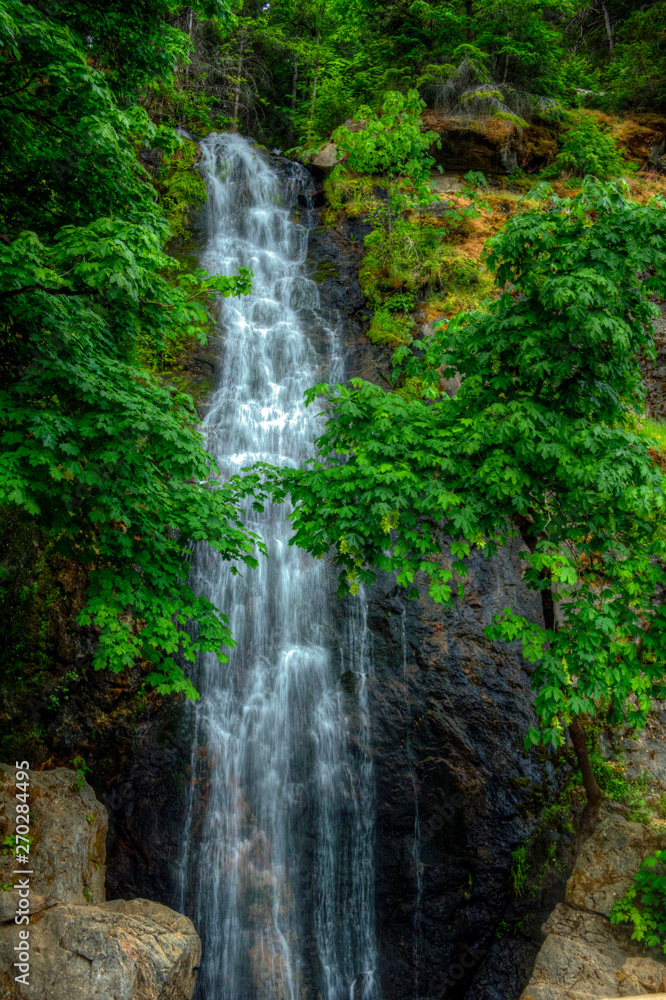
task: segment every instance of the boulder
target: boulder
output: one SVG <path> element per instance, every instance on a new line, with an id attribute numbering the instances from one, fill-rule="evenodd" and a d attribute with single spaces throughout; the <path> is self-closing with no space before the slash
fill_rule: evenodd
<path id="1" fill-rule="evenodd" d="M 345 155 L 339 156 L 336 144 L 333 142 L 328 142 L 314 155 L 311 161 L 311 165 L 325 170 L 333 168 L 337 164 L 343 162 L 346 157 Z"/>
<path id="2" fill-rule="evenodd" d="M 130 901 L 117 900 L 96 906 L 57 905 L 36 918 L 30 934 L 30 985 L 19 984 L 5 983 L 11 989 L 7 995 L 35 1000 L 177 1000 L 190 1000 L 194 991 L 196 971 L 200 961 L 200 941 L 190 920 L 161 905 L 138 899 Z M 11 968 L 17 928 L 12 927 L 8 933 L 0 933 L 0 969 Z"/>
<path id="3" fill-rule="evenodd" d="M 165 906 L 143 899 L 105 901 L 105 877 L 107 813 L 89 786 L 76 772 L 60 767 L 52 771 L 30 772 L 29 795 L 31 837 L 29 865 L 19 865 L 12 851 L 0 857 L 0 872 L 4 889 L 0 896 L 0 997 L 39 1000 L 192 1000 L 201 951 L 200 940 L 190 920 Z M 0 815 L 3 840 L 14 831 L 15 769 L 0 764 Z M 29 880 L 30 923 L 17 926 L 14 919 L 18 900 L 16 886 L 19 879 Z M 25 971 L 15 969 L 18 945 L 26 946 L 19 933 L 28 929 L 28 983 L 17 982 L 15 977 Z"/>
<path id="4" fill-rule="evenodd" d="M 612 816 L 601 822 L 593 835 L 583 845 L 576 864 L 567 884 L 566 901 L 572 907 L 608 916 L 617 900 L 622 897 L 644 858 L 663 845 L 663 837 L 658 836 L 641 824 L 629 822 L 618 816 Z"/>
<path id="5" fill-rule="evenodd" d="M 559 126 L 555 123 L 536 120 L 526 127 L 521 127 L 509 121 L 482 116 L 475 120 L 463 119 L 435 109 L 426 109 L 422 116 L 423 126 L 437 132 L 442 146 L 433 146 L 430 151 L 436 162 L 446 170 L 463 173 L 469 170 L 476 170 L 492 174 L 507 174 L 518 167 L 531 173 L 552 161 L 556 155 Z"/>
<path id="6" fill-rule="evenodd" d="M 595 998 L 634 997 L 666 991 L 666 960 L 659 949 L 644 950 L 639 942 L 632 941 L 629 926 L 611 925 L 608 916 L 616 900 L 622 896 L 645 856 L 663 846 L 663 839 L 640 824 L 628 822 L 618 815 L 603 820 L 581 850 L 567 885 L 566 902 L 557 905 L 543 927 L 546 938 L 538 954 L 530 981 L 520 1000 L 591 1000 Z"/>

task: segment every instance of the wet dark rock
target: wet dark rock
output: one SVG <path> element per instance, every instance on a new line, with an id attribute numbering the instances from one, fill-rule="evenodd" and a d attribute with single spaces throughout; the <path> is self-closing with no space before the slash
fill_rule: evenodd
<path id="1" fill-rule="evenodd" d="M 542 937 L 528 933 L 499 947 L 498 929 L 507 916 L 515 922 L 510 876 L 513 852 L 534 830 L 537 816 L 532 802 L 552 799 L 561 780 L 550 759 L 523 751 L 524 734 L 534 722 L 528 666 L 515 647 L 486 641 L 482 630 L 506 605 L 536 621 L 542 616 L 539 598 L 522 584 L 518 543 L 490 562 L 478 555 L 472 559 L 464 599 L 445 609 L 431 600 L 423 586 L 421 599 L 411 602 L 389 577 L 381 577 L 372 590 L 368 613 L 375 673 L 371 686 L 371 712 L 377 788 L 376 860 L 378 933 L 381 978 L 386 998 L 489 997 L 489 982 L 502 977 L 506 987 L 497 997 L 518 996 L 527 980 Z M 538 928 L 563 889 L 563 884 L 534 920 Z M 468 992 L 475 975 L 478 983 Z"/>

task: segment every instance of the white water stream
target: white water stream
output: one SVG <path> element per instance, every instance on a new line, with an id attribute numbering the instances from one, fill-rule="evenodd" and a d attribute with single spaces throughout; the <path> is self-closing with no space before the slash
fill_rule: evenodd
<path id="1" fill-rule="evenodd" d="M 374 927 L 373 789 L 366 682 L 371 663 L 361 602 L 349 622 L 342 650 L 329 648 L 326 565 L 289 546 L 288 507 L 281 504 L 260 514 L 247 510 L 247 525 L 265 538 L 271 558 L 235 578 L 214 550 L 201 546 L 194 555 L 193 584 L 228 615 L 237 646 L 226 665 L 210 653 L 201 658 L 196 681 L 203 696 L 196 709 L 197 745 L 206 748 L 208 793 L 203 826 L 187 826 L 184 853 L 184 898 L 194 895 L 194 919 L 205 946 L 196 996 L 203 1000 L 374 1000 L 378 997 Z M 313 453 L 313 442 L 320 430 L 315 411 L 304 407 L 303 391 L 323 377 L 341 376 L 335 327 L 319 309 L 317 285 L 306 277 L 307 226 L 293 221 L 293 205 L 310 180 L 306 170 L 294 164 L 278 172 L 246 138 L 220 134 L 204 141 L 203 167 L 208 183 L 209 238 L 201 263 L 212 273 L 233 273 L 242 264 L 254 271 L 252 296 L 222 301 L 220 327 L 223 349 L 222 374 L 204 423 L 205 443 L 226 475 L 258 461 L 294 466 Z M 325 330 L 316 350 L 308 335 L 313 325 Z M 352 695 L 344 693 L 339 677 L 351 670 Z"/>

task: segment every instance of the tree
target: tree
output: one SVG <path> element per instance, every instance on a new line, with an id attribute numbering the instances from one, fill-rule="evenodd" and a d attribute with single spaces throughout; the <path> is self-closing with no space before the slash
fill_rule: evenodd
<path id="1" fill-rule="evenodd" d="M 540 730 L 528 733 L 527 743 L 561 743 L 568 725 L 588 793 L 582 832 L 590 830 L 600 799 L 579 721 L 610 708 L 613 717 L 640 726 L 663 677 L 666 648 L 665 608 L 653 603 L 665 550 L 663 476 L 648 454 L 649 445 L 633 426 L 643 400 L 638 354 L 653 352 L 649 293 L 664 294 L 666 255 L 666 207 L 659 201 L 642 207 L 627 200 L 620 185 L 604 185 L 588 177 L 581 194 L 571 200 L 552 197 L 546 207 L 516 215 L 490 243 L 488 265 L 495 269 L 499 296 L 483 310 L 456 317 L 430 339 L 396 351 L 395 362 L 423 385 L 422 399 L 408 399 L 358 379 L 347 385 L 313 387 L 307 403 L 325 397 L 327 421 L 316 458 L 302 468 L 270 476 L 278 495 L 292 494 L 294 542 L 319 557 L 330 554 L 339 568 L 341 594 L 373 580 L 377 569 L 397 574 L 397 583 L 414 596 L 416 572 L 428 578 L 430 597 L 447 604 L 462 590 L 466 558 L 474 546 L 490 557 L 516 533 L 525 540 L 525 583 L 542 594 L 544 624 L 528 622 L 508 610 L 488 631 L 490 638 L 521 639 L 526 656 L 538 663 L 533 676 Z M 452 400 L 441 391 L 439 379 L 458 371 L 463 385 Z"/>
<path id="2" fill-rule="evenodd" d="M 231 561 L 253 566 L 262 541 L 242 526 L 241 506 L 257 487 L 256 479 L 221 482 L 213 459 L 204 451 L 191 398 L 158 381 L 137 363 L 143 350 L 156 351 L 184 334 L 204 340 L 217 296 L 247 294 L 252 278 L 246 269 L 231 277 L 211 277 L 201 270 L 186 274 L 161 248 L 171 234 L 149 176 L 137 160 L 134 145 L 148 143 L 172 153 L 183 141 L 170 129 L 153 125 L 131 94 L 156 73 L 169 74 L 187 49 L 187 38 L 159 20 L 175 7 L 161 2 L 137 4 L 137 20 L 124 32 L 125 5 L 52 4 L 47 15 L 31 4 L 10 0 L 1 4 L 2 58 L 0 65 L 0 119 L 8 148 L 0 166 L 0 336 L 3 342 L 0 375 L 0 503 L 35 521 L 61 552 L 87 566 L 91 582 L 79 622 L 96 626 L 100 636 L 93 664 L 119 671 L 139 659 L 153 666 L 147 679 L 160 689 L 197 694 L 181 668 L 200 649 L 209 650 L 233 643 L 223 613 L 188 587 L 190 546 L 205 540 Z M 198 624 L 191 635 L 182 628 L 189 619 Z M 136 62 L 124 42 L 137 42 Z"/>

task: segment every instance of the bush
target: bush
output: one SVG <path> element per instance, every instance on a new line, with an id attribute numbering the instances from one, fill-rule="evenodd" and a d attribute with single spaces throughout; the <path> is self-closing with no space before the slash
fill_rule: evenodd
<path id="1" fill-rule="evenodd" d="M 603 180 L 619 175 L 627 171 L 629 165 L 622 155 L 623 150 L 618 149 L 616 142 L 606 127 L 600 125 L 592 115 L 581 112 L 571 127 L 565 134 L 562 141 L 562 146 L 553 163 L 541 175 L 545 177 L 554 177 L 563 172 L 570 173 L 580 177 L 592 174 Z"/>

